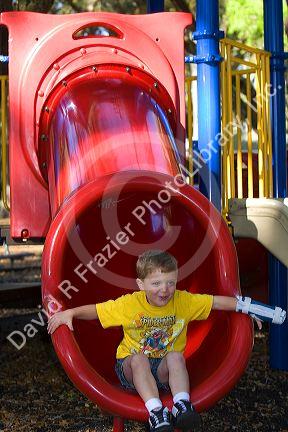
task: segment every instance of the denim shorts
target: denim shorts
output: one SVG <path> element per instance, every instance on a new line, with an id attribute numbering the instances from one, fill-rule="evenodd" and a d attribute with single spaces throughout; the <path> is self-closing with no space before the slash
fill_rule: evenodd
<path id="1" fill-rule="evenodd" d="M 159 365 L 161 362 L 162 358 L 148 358 L 150 364 L 150 368 L 153 376 L 156 382 L 158 389 L 161 390 L 169 391 L 169 387 L 168 383 L 166 384 L 160 382 L 158 377 L 157 372 Z M 127 357 L 119 359 L 116 359 L 115 370 L 119 380 L 122 386 L 127 389 L 135 389 L 134 385 L 129 383 L 125 376 L 123 369 L 123 363 L 124 361 Z"/>

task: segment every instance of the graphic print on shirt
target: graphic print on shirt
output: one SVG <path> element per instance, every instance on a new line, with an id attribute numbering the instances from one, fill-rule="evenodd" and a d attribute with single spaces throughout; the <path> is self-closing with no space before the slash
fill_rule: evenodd
<path id="1" fill-rule="evenodd" d="M 185 321 L 182 319 L 177 321 L 175 315 L 160 317 L 150 317 L 143 314 L 137 316 L 133 323 L 140 333 L 140 338 L 139 342 L 140 348 L 140 352 L 150 357 L 164 357 L 167 353 L 169 351 L 173 350 L 173 346 L 175 339 L 181 332 L 183 330 Z"/>

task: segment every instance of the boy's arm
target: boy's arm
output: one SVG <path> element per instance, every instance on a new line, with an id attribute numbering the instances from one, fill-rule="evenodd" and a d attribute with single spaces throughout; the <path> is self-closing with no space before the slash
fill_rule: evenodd
<path id="1" fill-rule="evenodd" d="M 213 302 L 212 309 L 217 310 L 236 311 L 237 299 L 238 298 L 226 296 L 213 296 Z"/>
<path id="2" fill-rule="evenodd" d="M 49 316 L 47 329 L 49 334 L 52 334 L 60 325 L 65 324 L 69 327 L 69 329 L 73 331 L 73 323 L 72 325 L 73 318 L 76 318 L 86 320 L 90 320 L 97 319 L 98 317 L 95 304 L 90 305 L 86 305 L 78 307 L 55 313 L 55 314 L 50 317 Z"/>
<path id="3" fill-rule="evenodd" d="M 270 322 L 274 324 L 282 324 L 285 320 L 286 316 L 286 312 L 279 307 L 274 307 L 255 301 L 248 297 L 240 296 L 233 297 L 219 296 L 213 296 L 213 302 L 212 309 L 224 310 L 229 311 L 234 311 L 242 313 L 248 314 L 255 319 L 260 329 L 262 328 L 261 321 L 266 321 Z"/>
<path id="4" fill-rule="evenodd" d="M 233 311 L 237 311 L 237 305 L 238 301 L 237 297 L 221 296 L 213 296 L 213 302 L 212 309 L 216 310 Z M 262 323 L 260 319 L 259 319 L 255 316 L 253 316 L 256 322 L 259 329 L 260 331 L 262 328 Z"/>

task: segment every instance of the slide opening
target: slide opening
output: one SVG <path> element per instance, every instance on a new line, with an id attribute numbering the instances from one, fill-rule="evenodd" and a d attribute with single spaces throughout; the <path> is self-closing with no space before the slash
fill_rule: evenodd
<path id="1" fill-rule="evenodd" d="M 197 255 L 207 236 L 207 222 L 198 218 L 187 206 L 174 197 L 165 202 L 169 196 L 167 189 L 161 189 L 160 185 L 154 190 L 143 187 L 140 194 L 138 188 L 127 185 L 119 191 L 97 198 L 79 212 L 75 210 L 73 224 L 66 227 L 60 250 L 55 242 L 54 259 L 60 264 L 57 268 L 57 280 L 64 290 L 68 287 L 67 280 L 75 288 L 69 290 L 72 299 L 67 298 L 66 294 L 58 290 L 58 300 L 67 308 L 105 301 L 137 290 L 135 267 L 137 256 L 146 249 L 168 249 L 177 258 L 179 265 L 179 276 L 178 289 L 186 289 L 191 292 L 204 292 L 217 293 L 217 287 L 213 281 L 217 280 L 217 267 L 213 264 L 216 258 L 211 239 L 207 240 L 207 257 L 201 262 Z M 122 333 L 119 329 L 104 330 L 98 322 L 85 322 L 80 320 L 75 323 L 75 337 L 80 349 L 91 366 L 101 375 L 111 382 L 117 382 L 114 372 L 115 353 Z M 198 322 L 191 324 L 188 358 L 201 345 L 211 328 L 210 324 Z M 207 354 L 206 348 L 197 360 L 202 362 Z M 197 380 L 206 375 L 206 370 L 198 376 Z M 189 267 L 197 266 L 192 273 Z M 203 326 L 207 328 L 203 335 Z"/>
<path id="2" fill-rule="evenodd" d="M 115 175 L 105 176 L 78 189 L 64 202 L 51 225 L 45 246 L 43 261 L 43 303 L 47 305 L 47 298 L 51 295 L 66 308 L 106 301 L 137 290 L 135 267 L 138 255 L 148 249 L 164 249 L 172 253 L 178 260 L 179 274 L 178 289 L 186 289 L 191 292 L 232 295 L 237 281 L 231 240 L 228 236 L 225 224 L 213 207 L 199 192 L 184 184 L 175 191 L 165 188 L 167 181 L 174 182 L 171 176 L 152 172 L 126 171 Z M 196 403 L 202 408 L 214 402 L 231 388 L 246 366 L 251 348 L 251 325 L 240 322 L 235 314 L 213 312 L 207 321 L 191 322 L 188 334 L 188 342 L 185 354 Z M 122 337 L 122 332 L 119 328 L 103 329 L 98 321 L 75 320 L 73 334 L 68 335 L 69 330 L 59 328 L 52 337 L 58 355 L 72 381 L 93 401 L 117 413 L 124 409 L 129 418 L 145 418 L 145 410 L 138 412 L 140 401 L 136 395 L 135 407 L 119 405 L 119 391 L 126 395 L 125 391 L 120 389 L 114 370 L 116 349 Z M 243 354 L 239 357 L 235 353 L 230 360 L 233 344 L 238 345 Z M 223 368 L 223 379 L 219 380 Z M 244 331 L 238 332 L 241 325 Z"/>

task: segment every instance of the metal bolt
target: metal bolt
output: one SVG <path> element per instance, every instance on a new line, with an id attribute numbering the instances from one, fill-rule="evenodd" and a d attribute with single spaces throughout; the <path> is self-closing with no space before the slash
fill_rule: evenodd
<path id="1" fill-rule="evenodd" d="M 169 107 L 168 112 L 170 114 L 172 114 L 172 111 Z"/>
<path id="2" fill-rule="evenodd" d="M 93 66 L 92 69 L 94 72 L 97 72 L 97 67 L 95 66 Z"/>
<path id="3" fill-rule="evenodd" d="M 60 68 L 60 67 L 58 63 L 54 63 L 53 67 L 55 70 L 59 70 Z"/>
<path id="4" fill-rule="evenodd" d="M 38 91 L 38 96 L 41 97 L 45 96 L 44 95 L 44 92 L 41 90 Z"/>
<path id="5" fill-rule="evenodd" d="M 48 114 L 49 112 L 50 111 L 48 106 L 47 107 L 46 105 L 45 110 Z"/>
<path id="6" fill-rule="evenodd" d="M 81 48 L 80 51 L 80 52 L 82 55 L 86 54 L 87 50 L 85 48 Z"/>
<path id="7" fill-rule="evenodd" d="M 43 162 L 42 165 L 43 168 L 46 168 L 46 162 Z"/>
<path id="8" fill-rule="evenodd" d="M 126 69 L 126 70 L 129 74 L 131 70 L 131 68 L 127 66 Z"/>
<path id="9" fill-rule="evenodd" d="M 41 134 L 41 140 L 43 141 L 47 141 L 47 139 L 48 139 L 46 134 Z"/>
<path id="10" fill-rule="evenodd" d="M 30 236 L 29 231 L 28 229 L 22 229 L 21 233 L 22 241 L 27 241 L 29 237 Z"/>
<path id="11" fill-rule="evenodd" d="M 154 84 L 154 88 L 158 88 L 158 83 L 156 82 L 154 82 L 153 86 Z"/>
<path id="12" fill-rule="evenodd" d="M 65 81 L 62 81 L 62 85 L 66 87 L 67 85 L 67 81 L 63 80 Z"/>

